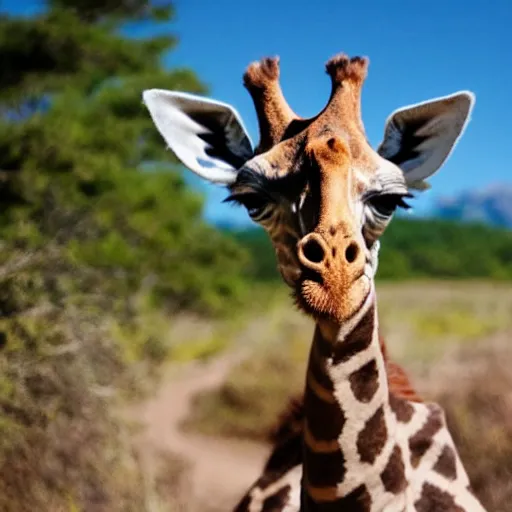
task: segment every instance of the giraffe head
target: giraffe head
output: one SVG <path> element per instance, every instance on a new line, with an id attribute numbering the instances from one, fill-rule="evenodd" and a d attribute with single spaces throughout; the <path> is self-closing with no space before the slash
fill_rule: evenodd
<path id="1" fill-rule="evenodd" d="M 298 304 L 307 312 L 322 318 L 347 319 L 357 310 L 373 288 L 373 278 L 377 265 L 378 241 L 397 207 L 408 208 L 404 199 L 411 196 L 411 190 L 427 189 L 426 179 L 437 171 L 449 155 L 464 130 L 474 103 L 473 94 L 465 91 L 397 110 L 387 118 L 382 142 L 375 151 L 366 138 L 361 116 L 360 97 L 368 66 L 367 58 L 349 58 L 341 53 L 325 65 L 333 87 L 325 108 L 315 117 L 305 120 L 295 114 L 284 99 L 279 83 L 279 65 L 277 57 L 250 64 L 244 76 L 244 83 L 252 97 L 259 121 L 260 141 L 255 151 L 239 115 L 234 108 L 226 104 L 185 93 L 154 89 L 145 91 L 143 97 L 156 126 L 170 147 L 184 165 L 206 180 L 227 186 L 230 194 L 227 199 L 245 206 L 251 218 L 265 229 L 273 242 L 280 271 L 286 283 L 293 288 Z"/>

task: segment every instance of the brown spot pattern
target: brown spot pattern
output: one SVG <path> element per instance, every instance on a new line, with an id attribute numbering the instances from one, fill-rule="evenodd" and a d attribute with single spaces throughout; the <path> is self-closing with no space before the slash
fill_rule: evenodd
<path id="1" fill-rule="evenodd" d="M 420 498 L 416 501 L 415 506 L 417 512 L 466 512 L 455 503 L 454 499 L 451 495 L 428 483 L 425 483 L 422 488 L 422 493 Z"/>
<path id="2" fill-rule="evenodd" d="M 351 388 L 354 395 L 357 400 L 364 403 L 370 402 L 379 387 L 377 364 L 375 360 L 372 360 L 350 375 L 349 379 Z"/>
<path id="3" fill-rule="evenodd" d="M 278 511 L 282 510 L 287 503 L 289 499 L 289 494 L 291 489 L 291 485 L 286 485 L 275 494 L 265 499 L 263 503 L 262 512 L 267 512 Z"/>
<path id="4" fill-rule="evenodd" d="M 388 379 L 389 387 L 395 398 L 396 397 L 406 399 L 413 402 L 422 402 L 422 400 L 415 391 L 407 374 L 401 366 L 389 360 L 387 349 L 384 338 L 379 333 L 379 342 L 386 365 L 386 371 Z"/>
<path id="5" fill-rule="evenodd" d="M 396 416 L 398 421 L 402 423 L 407 423 L 411 420 L 414 413 L 414 409 L 413 405 L 403 398 L 397 397 L 394 393 L 390 392 L 389 396 L 389 400 L 390 406 L 392 410 Z"/>
<path id="6" fill-rule="evenodd" d="M 314 487 L 332 487 L 343 481 L 346 472 L 344 455 L 339 449 L 333 452 L 326 453 L 313 451 L 306 445 L 304 445 L 304 473 L 309 484 Z"/>
<path id="7" fill-rule="evenodd" d="M 422 458 L 433 443 L 433 437 L 443 426 L 441 409 L 437 406 L 433 405 L 428 406 L 430 413 L 423 427 L 409 439 L 409 446 L 411 453 L 411 463 L 413 467 L 417 467 Z"/>
<path id="8" fill-rule="evenodd" d="M 334 348 L 334 344 L 324 339 L 319 328 L 316 327 L 313 340 L 313 344 L 314 344 L 319 356 L 326 358 L 330 358 L 333 354 Z"/>
<path id="9" fill-rule="evenodd" d="M 302 464 L 302 437 L 299 432 L 293 435 L 288 439 L 282 441 L 276 446 L 266 462 L 264 470 L 269 471 L 280 476 L 293 467 Z"/>
<path id="10" fill-rule="evenodd" d="M 452 448 L 446 445 L 433 468 L 437 472 L 445 477 L 450 480 L 456 480 L 457 477 L 456 460 L 455 454 Z"/>
<path id="11" fill-rule="evenodd" d="M 305 400 L 305 408 L 307 412 L 307 424 L 312 435 L 316 440 L 323 441 L 335 440 L 339 437 L 345 423 L 345 416 L 338 403 L 334 402 L 327 402 L 318 397 L 309 387 L 306 387 Z"/>
<path id="12" fill-rule="evenodd" d="M 369 347 L 372 342 L 372 337 L 374 326 L 374 312 L 375 306 L 371 306 L 361 320 L 351 333 L 348 334 L 345 340 L 333 346 L 333 363 L 337 364 L 345 362 L 352 358 L 353 356 Z"/>
<path id="13" fill-rule="evenodd" d="M 330 502 L 317 503 L 308 496 L 304 496 L 305 506 L 301 506 L 301 510 L 314 510 L 320 512 L 370 512 L 372 502 L 371 497 L 365 485 L 361 485 L 346 496 Z"/>
<path id="14" fill-rule="evenodd" d="M 362 462 L 366 462 L 373 464 L 376 458 L 381 452 L 387 440 L 387 426 L 386 428 L 383 406 L 380 406 L 374 414 L 366 423 L 363 429 L 359 434 L 357 442 L 357 448 Z"/>
<path id="15" fill-rule="evenodd" d="M 277 445 L 295 436 L 302 431 L 303 423 L 305 415 L 304 408 L 304 394 L 297 394 L 289 399 L 287 407 L 282 411 L 277 420 L 269 435 L 269 441 L 273 444 Z"/>
<path id="16" fill-rule="evenodd" d="M 405 470 L 402 451 L 398 445 L 395 445 L 390 458 L 380 477 L 384 486 L 385 490 L 394 494 L 398 494 L 405 489 L 407 484 L 405 478 Z"/>

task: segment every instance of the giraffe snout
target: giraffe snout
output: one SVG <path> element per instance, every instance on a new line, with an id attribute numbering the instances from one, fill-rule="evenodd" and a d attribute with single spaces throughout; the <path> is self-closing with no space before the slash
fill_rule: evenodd
<path id="1" fill-rule="evenodd" d="M 312 232 L 300 240 L 297 245 L 297 255 L 300 265 L 301 276 L 297 283 L 297 291 L 296 296 L 299 304 L 306 312 L 330 316 L 338 321 L 344 321 L 351 317 L 361 305 L 367 296 L 371 288 L 371 282 L 365 273 L 366 253 L 357 236 L 351 236 L 349 230 L 340 228 Z"/>
<path id="2" fill-rule="evenodd" d="M 297 252 L 300 263 L 307 269 L 318 273 L 324 276 L 328 273 L 335 274 L 339 272 L 343 274 L 345 278 L 344 280 L 358 277 L 364 268 L 364 252 L 359 242 L 352 237 L 328 235 L 327 239 L 320 233 L 313 232 L 307 235 L 300 240 L 297 246 Z"/>

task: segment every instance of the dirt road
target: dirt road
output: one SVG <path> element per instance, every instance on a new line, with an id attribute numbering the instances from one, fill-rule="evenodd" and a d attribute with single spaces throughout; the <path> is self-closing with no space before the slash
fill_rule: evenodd
<path id="1" fill-rule="evenodd" d="M 187 507 L 192 511 L 230 511 L 259 473 L 270 448 L 264 445 L 245 441 L 229 440 L 187 433 L 180 430 L 180 424 L 189 414 L 192 399 L 197 392 L 214 388 L 221 384 L 231 367 L 243 357 L 243 352 L 226 355 L 207 363 L 197 363 L 184 367 L 164 381 L 157 394 L 150 400 L 141 405 L 137 412 L 138 418 L 145 426 L 139 441 L 141 448 L 150 454 L 153 449 L 166 449 L 182 457 L 191 464 L 189 480 L 190 500 Z"/>

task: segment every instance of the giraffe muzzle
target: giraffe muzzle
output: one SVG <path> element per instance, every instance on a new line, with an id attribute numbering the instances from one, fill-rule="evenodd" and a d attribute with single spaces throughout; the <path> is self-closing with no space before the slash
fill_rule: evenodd
<path id="1" fill-rule="evenodd" d="M 313 314 L 327 315 L 341 321 L 350 318 L 362 303 L 370 290 L 371 280 L 365 273 L 366 256 L 360 242 L 354 237 L 348 235 L 345 229 L 330 229 L 326 231 L 309 233 L 297 243 L 297 255 L 301 268 L 301 276 L 297 284 L 296 295 L 298 302 L 306 312 Z"/>
<path id="2" fill-rule="evenodd" d="M 314 232 L 305 236 L 298 242 L 297 249 L 297 255 L 300 262 L 305 269 L 316 272 L 323 275 L 328 273 L 346 272 L 347 276 L 361 274 L 357 271 L 357 267 L 364 268 L 364 252 L 357 241 L 347 237 L 336 237 L 332 236 L 328 242 L 321 234 Z"/>

